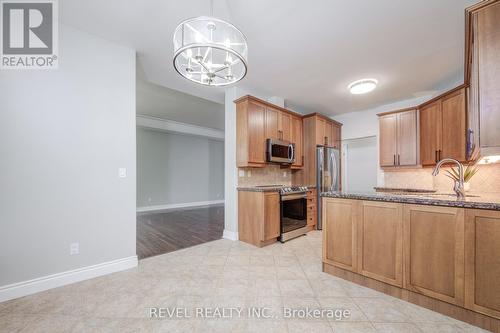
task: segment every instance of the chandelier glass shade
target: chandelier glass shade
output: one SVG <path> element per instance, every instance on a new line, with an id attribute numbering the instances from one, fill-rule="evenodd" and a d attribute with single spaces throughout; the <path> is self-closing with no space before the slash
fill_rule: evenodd
<path id="1" fill-rule="evenodd" d="M 225 86 L 239 81 L 246 75 L 248 50 L 246 38 L 241 31 L 231 24 L 223 20 L 212 17 L 203 16 L 185 20 L 179 24 L 175 30 L 173 39 L 174 47 L 174 56 L 173 61 L 174 67 L 179 74 L 188 79 L 197 83 L 210 86 Z"/>

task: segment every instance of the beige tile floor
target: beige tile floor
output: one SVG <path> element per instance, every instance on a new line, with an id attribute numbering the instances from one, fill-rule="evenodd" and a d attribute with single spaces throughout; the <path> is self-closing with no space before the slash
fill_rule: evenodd
<path id="1" fill-rule="evenodd" d="M 138 268 L 82 282 L 0 304 L 0 332 L 233 332 L 256 332 L 260 333 L 287 332 L 291 333 L 358 332 L 484 332 L 477 328 L 411 304 L 356 285 L 321 272 L 321 233 L 316 231 L 284 244 L 279 243 L 259 249 L 241 242 L 219 240 L 183 250 L 147 259 L 141 261 Z M 198 308 L 265 308 L 268 314 L 273 312 L 273 319 L 258 319 L 247 316 L 219 319 L 196 318 L 194 310 Z M 283 317 L 283 307 L 291 309 L 329 309 L 350 310 L 350 317 L 341 321 L 330 318 L 307 319 Z M 150 307 L 175 308 L 185 309 L 194 317 L 171 319 L 150 319 L 149 312 Z"/>

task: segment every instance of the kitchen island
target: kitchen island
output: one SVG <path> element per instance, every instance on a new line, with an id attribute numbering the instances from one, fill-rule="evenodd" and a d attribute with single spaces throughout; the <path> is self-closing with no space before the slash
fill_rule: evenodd
<path id="1" fill-rule="evenodd" d="M 328 273 L 374 289 L 493 331 L 500 333 L 500 197 L 495 195 L 470 196 L 461 201 L 448 194 L 426 193 L 422 194 L 366 193 L 327 192 L 322 194 L 323 206 L 323 270 Z"/>

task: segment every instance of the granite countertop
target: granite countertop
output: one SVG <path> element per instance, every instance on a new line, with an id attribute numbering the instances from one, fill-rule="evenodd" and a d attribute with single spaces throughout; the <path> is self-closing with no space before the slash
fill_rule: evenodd
<path id="1" fill-rule="evenodd" d="M 289 185 L 257 185 L 255 186 L 245 186 L 237 187 L 238 192 L 239 191 L 256 192 L 277 192 L 281 190 L 281 189 L 285 187 L 289 187 Z M 316 188 L 316 186 L 300 185 L 308 188 L 308 190 Z M 297 185 L 292 185 L 295 186 L 299 186 Z"/>
<path id="2" fill-rule="evenodd" d="M 364 193 L 354 192 L 348 192 L 343 191 L 339 192 L 323 192 L 320 196 L 326 197 L 364 200 L 403 203 L 440 206 L 456 207 L 478 209 L 496 210 L 500 211 L 500 193 L 470 193 L 469 196 L 462 200 L 458 200 L 453 193 L 433 193 L 417 194 L 413 193 L 409 194 L 398 194 L 383 192 Z"/>

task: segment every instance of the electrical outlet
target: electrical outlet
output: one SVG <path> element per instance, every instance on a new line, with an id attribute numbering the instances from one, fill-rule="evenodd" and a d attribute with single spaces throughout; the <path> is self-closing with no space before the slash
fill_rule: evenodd
<path id="1" fill-rule="evenodd" d="M 287 173 L 285 170 L 283 173 L 283 177 L 287 177 Z"/>
<path id="2" fill-rule="evenodd" d="M 247 173 L 247 177 L 251 177 L 251 170 L 248 170 Z"/>
<path id="3" fill-rule="evenodd" d="M 125 168 L 119 168 L 118 172 L 119 174 L 119 178 L 126 178 L 127 176 L 127 169 Z"/>
<path id="4" fill-rule="evenodd" d="M 245 171 L 240 169 L 238 172 L 239 177 L 244 177 L 245 175 Z"/>
<path id="5" fill-rule="evenodd" d="M 79 253 L 79 243 L 71 243 L 70 246 L 70 255 L 78 255 Z"/>

